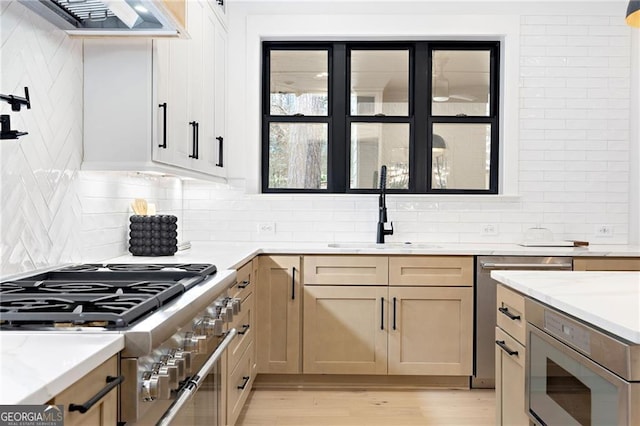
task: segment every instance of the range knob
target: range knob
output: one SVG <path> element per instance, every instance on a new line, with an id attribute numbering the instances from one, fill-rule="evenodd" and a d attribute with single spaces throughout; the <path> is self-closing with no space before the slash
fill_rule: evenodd
<path id="1" fill-rule="evenodd" d="M 207 336 L 214 336 L 218 337 L 223 335 L 223 321 L 217 318 L 205 317 L 202 320 L 201 325 L 203 334 Z"/>
<path id="2" fill-rule="evenodd" d="M 187 375 L 191 374 L 191 358 L 192 352 L 181 349 L 175 349 L 171 351 L 171 355 L 176 359 L 181 359 L 184 363 L 184 367 L 185 375 Z"/>
<path id="3" fill-rule="evenodd" d="M 142 376 L 142 396 L 143 400 L 148 402 L 157 400 L 158 399 L 162 399 L 166 400 L 170 398 L 171 393 L 169 385 L 169 376 L 153 371 L 145 371 Z"/>
<path id="4" fill-rule="evenodd" d="M 185 364 L 183 359 L 177 359 L 170 355 L 164 355 L 161 357 L 161 361 L 170 371 L 175 372 L 178 384 L 184 380 L 185 380 L 186 376 L 185 368 Z M 177 384 L 175 388 L 178 388 Z"/>
<path id="5" fill-rule="evenodd" d="M 169 390 L 174 389 L 178 387 L 178 379 L 177 368 L 172 365 L 168 365 L 163 362 L 157 362 L 152 365 L 152 372 L 156 374 L 168 377 L 168 386 Z M 160 359 L 164 358 L 164 356 Z"/>
<path id="6" fill-rule="evenodd" d="M 231 307 L 226 306 L 221 309 L 221 310 L 219 314 L 219 318 L 223 321 L 226 322 L 231 322 L 233 318 L 233 308 Z"/>
<path id="7" fill-rule="evenodd" d="M 241 299 L 237 298 L 231 298 L 227 303 L 227 308 L 231 308 L 234 316 L 241 312 Z"/>
<path id="8" fill-rule="evenodd" d="M 183 343 L 183 347 L 185 351 L 188 351 L 194 354 L 206 354 L 208 350 L 207 336 L 201 335 L 197 335 L 192 332 L 186 332 Z"/>

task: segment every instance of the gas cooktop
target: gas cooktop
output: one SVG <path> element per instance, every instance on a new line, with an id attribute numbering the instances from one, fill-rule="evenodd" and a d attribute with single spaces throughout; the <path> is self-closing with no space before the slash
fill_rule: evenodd
<path id="1" fill-rule="evenodd" d="M 0 329 L 11 329 L 48 327 L 93 327 L 120 328 L 129 326 L 171 301 L 216 272 L 215 264 L 83 264 L 65 267 L 16 280 L 0 282 Z"/>

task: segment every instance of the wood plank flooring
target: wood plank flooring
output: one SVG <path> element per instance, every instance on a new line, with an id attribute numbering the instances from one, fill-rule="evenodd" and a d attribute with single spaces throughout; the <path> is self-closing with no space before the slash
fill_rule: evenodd
<path id="1" fill-rule="evenodd" d="M 358 426 L 453 425 L 457 426 L 468 425 L 495 425 L 495 401 L 494 390 L 346 390 L 323 390 L 307 389 L 303 390 L 253 389 L 237 422 L 237 426 Z"/>

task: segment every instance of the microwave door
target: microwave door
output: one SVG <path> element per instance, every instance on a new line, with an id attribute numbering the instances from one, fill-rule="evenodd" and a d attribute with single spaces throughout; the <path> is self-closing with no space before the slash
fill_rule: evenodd
<path id="1" fill-rule="evenodd" d="M 536 421 L 547 425 L 586 426 L 604 424 L 627 424 L 629 383 L 600 366 L 574 350 L 532 326 L 528 325 L 526 390 L 527 408 L 530 415 Z"/>

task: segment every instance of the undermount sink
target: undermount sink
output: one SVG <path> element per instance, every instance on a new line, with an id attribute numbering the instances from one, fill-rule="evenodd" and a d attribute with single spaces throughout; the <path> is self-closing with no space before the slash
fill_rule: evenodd
<path id="1" fill-rule="evenodd" d="M 328 244 L 328 247 L 333 248 L 362 249 L 433 249 L 440 248 L 441 246 L 430 244 L 417 243 L 407 242 L 394 242 L 390 243 L 332 243 Z"/>

